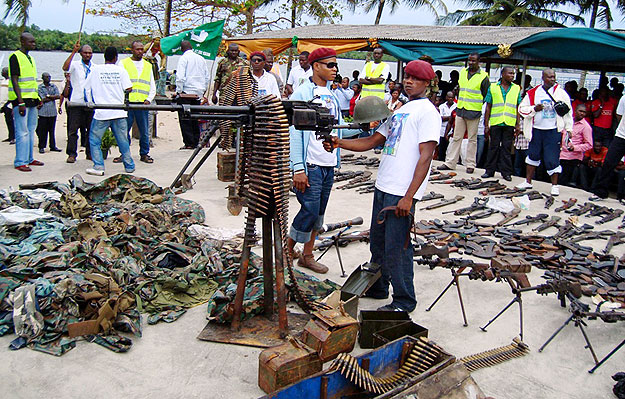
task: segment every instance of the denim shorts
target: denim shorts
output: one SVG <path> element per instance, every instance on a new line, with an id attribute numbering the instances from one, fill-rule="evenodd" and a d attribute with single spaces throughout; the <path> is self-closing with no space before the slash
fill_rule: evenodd
<path id="1" fill-rule="evenodd" d="M 325 212 L 328 202 L 333 183 L 334 171 L 334 167 L 327 167 L 310 164 L 307 164 L 307 175 L 309 187 L 303 192 L 296 190 L 296 195 L 301 207 L 293 221 L 289 234 L 292 239 L 297 242 L 304 243 L 309 241 L 313 230 L 318 230 L 322 227 Z"/>

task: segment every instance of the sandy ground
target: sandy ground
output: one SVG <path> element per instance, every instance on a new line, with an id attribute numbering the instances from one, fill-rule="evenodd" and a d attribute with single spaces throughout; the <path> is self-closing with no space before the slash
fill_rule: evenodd
<path id="1" fill-rule="evenodd" d="M 126 354 L 116 354 L 96 345 L 80 342 L 74 350 L 59 358 L 26 349 L 14 352 L 7 349 L 12 335 L 0 338 L 2 396 L 9 398 L 49 397 L 140 398 L 248 398 L 261 396 L 263 392 L 257 386 L 258 360 L 260 349 L 198 341 L 196 337 L 206 324 L 204 306 L 198 306 L 174 323 L 145 327 L 142 338 L 133 340 L 133 348 Z M 569 316 L 569 312 L 562 308 L 554 295 L 544 297 L 531 292 L 524 295 L 525 339 L 532 351 L 528 356 L 474 372 L 473 376 L 485 393 L 496 398 L 611 398 L 613 383 L 610 376 L 625 369 L 625 350 L 620 351 L 593 375 L 586 372 L 594 365 L 578 329 L 569 324 L 542 354 L 536 350 Z M 501 283 L 463 280 L 461 285 L 470 325 L 463 328 L 458 300 L 454 292 L 449 292 L 431 312 L 424 311 L 451 278 L 448 270 L 429 268 L 415 264 L 415 283 L 419 304 L 411 316 L 414 321 L 428 328 L 430 337 L 451 353 L 459 357 L 508 344 L 518 333 L 518 310 L 515 305 L 484 333 L 478 328 L 494 316 L 512 297 L 509 287 Z M 131 148 L 137 166 L 135 175 L 151 179 L 161 186 L 169 185 L 192 152 L 178 150 L 182 143 L 175 113 L 159 113 L 158 118 L 158 136 L 150 153 L 156 162 L 150 165 L 138 161 L 138 142 L 134 141 Z M 54 180 L 65 181 L 78 172 L 88 181 L 95 182 L 101 178 L 85 175 L 84 170 L 91 165 L 82 151 L 76 164 L 67 164 L 65 153 L 35 154 L 45 165 L 28 174 L 13 170 L 14 146 L 0 143 L 0 187 Z M 206 211 L 206 224 L 214 227 L 243 228 L 245 215 L 231 216 L 226 209 L 226 184 L 216 179 L 216 154 L 212 154 L 196 177 L 197 185 L 182 196 L 200 203 Z M 360 195 L 351 190 L 333 190 L 325 221 L 334 222 L 362 216 L 367 227 L 370 221 L 372 194 Z M 623 323 L 609 324 L 589 320 L 587 330 L 598 356 L 602 357 L 621 341 L 625 332 Z M 430 185 L 427 191 L 434 190 L 449 198 L 459 194 L 466 196 L 461 203 L 441 210 L 417 212 L 417 219 L 445 218 L 440 211 L 468 205 L 477 193 L 473 191 L 461 191 L 445 185 Z M 355 243 L 341 250 L 348 273 L 368 259 L 368 249 L 365 243 Z M 339 283 L 343 282 L 335 253 L 330 252 L 323 260 L 331 267 L 327 277 Z M 66 141 L 66 122 L 63 114 L 57 121 L 57 144 L 64 149 Z M 589 195 L 579 190 L 561 188 L 561 200 L 574 197 L 583 203 Z M 106 177 L 123 171 L 122 164 L 113 164 L 110 156 L 106 163 Z M 375 309 L 387 302 L 364 299 L 360 301 L 360 309 Z M 522 215 L 544 212 L 541 200 L 532 202 L 533 208 Z M 540 270 L 534 270 L 529 277 L 533 284 L 542 283 Z M 606 241 L 589 241 L 582 244 L 603 248 Z M 295 199 L 291 198 L 291 219 L 298 209 Z M 625 249 L 624 245 L 613 248 L 613 253 L 621 256 Z M 6 127 L 2 121 L 0 125 L 0 138 L 6 138 Z M 613 221 L 604 227 L 615 231 L 619 221 Z M 548 184 L 536 183 L 537 189 L 547 192 Z M 484 222 L 497 222 L 501 216 L 493 216 Z M 620 206 L 614 199 L 606 202 L 611 207 Z M 466 177 L 463 168 L 459 167 L 459 177 Z M 362 167 L 350 166 L 345 169 L 356 170 Z M 545 234 L 552 234 L 556 231 L 550 228 Z M 520 183 L 515 177 L 510 185 Z M 484 172 L 476 169 L 477 176 Z"/>

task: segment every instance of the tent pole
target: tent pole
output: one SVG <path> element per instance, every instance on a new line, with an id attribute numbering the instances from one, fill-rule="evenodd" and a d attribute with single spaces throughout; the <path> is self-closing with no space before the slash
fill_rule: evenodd
<path id="1" fill-rule="evenodd" d="M 525 83 L 526 77 L 527 63 L 527 59 L 524 59 L 523 62 L 523 69 L 521 78 L 521 82 L 520 84 L 522 93 L 525 93 Z"/>
<path id="2" fill-rule="evenodd" d="M 401 83 L 403 79 L 402 78 L 402 69 L 403 71 L 402 65 L 402 61 L 399 59 L 397 59 L 397 71 L 396 69 L 397 82 Z"/>

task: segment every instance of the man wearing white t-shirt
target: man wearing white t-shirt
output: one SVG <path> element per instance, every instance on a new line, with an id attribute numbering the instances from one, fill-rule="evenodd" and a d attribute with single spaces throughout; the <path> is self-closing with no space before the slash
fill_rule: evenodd
<path id="1" fill-rule="evenodd" d="M 279 87 L 274 75 L 264 70 L 266 58 L 266 56 L 263 52 L 255 51 L 250 54 L 250 63 L 253 77 L 256 81 L 258 85 L 258 95 L 263 96 L 269 94 L 274 94 L 279 100 L 281 97 Z"/>
<path id="2" fill-rule="evenodd" d="M 77 103 L 84 103 L 92 101 L 90 94 L 85 90 L 84 85 L 85 81 L 91 72 L 92 64 L 91 60 L 93 55 L 92 48 L 87 44 L 81 46 L 78 41 L 74 46 L 73 50 L 64 63 L 62 69 L 70 74 L 71 91 L 70 102 Z M 77 157 L 78 135 L 79 128 L 81 132 L 81 143 L 85 148 L 87 159 L 91 159 L 89 141 L 89 132 L 94 113 L 93 109 L 78 107 L 71 107 L 67 109 L 67 131 L 68 139 L 66 149 L 67 158 L 66 163 L 74 163 Z M 79 51 L 81 58 L 80 60 L 72 61 L 73 57 Z"/>
<path id="3" fill-rule="evenodd" d="M 308 82 L 313 73 L 313 70 L 310 63 L 309 58 L 309 51 L 302 51 L 300 54 L 298 59 L 299 65 L 294 67 L 291 71 L 287 79 L 287 83 L 285 87 L 285 93 L 288 98 L 302 83 Z"/>
<path id="4" fill-rule="evenodd" d="M 323 220 L 333 183 L 334 175 L 334 168 L 339 165 L 339 150 L 330 152 L 325 150 L 321 141 L 316 139 L 315 131 L 300 131 L 291 126 L 290 131 L 290 162 L 293 173 L 293 184 L 298 201 L 301 207 L 294 219 L 289 232 L 288 249 L 293 256 L 295 242 L 305 243 L 303 251 L 298 261 L 298 266 L 307 268 L 319 273 L 326 273 L 329 269 L 316 261 L 312 252 L 316 235 L 323 225 Z M 309 101 L 315 99 L 315 103 L 325 106 L 337 121 L 342 124 L 342 119 L 339 101 L 330 90 L 330 85 L 334 80 L 338 71 L 338 67 L 335 50 L 328 48 L 319 48 L 310 53 L 309 58 L 313 72 L 312 79 L 301 85 L 291 96 L 292 100 Z M 338 131 L 339 136 L 359 134 L 360 130 Z"/>
<path id="5" fill-rule="evenodd" d="M 448 140 L 445 136 L 446 129 L 449 122 L 451 118 L 452 113 L 456 108 L 455 97 L 453 91 L 446 92 L 445 102 L 439 106 L 439 112 L 442 118 L 442 122 L 440 134 L 440 138 L 438 154 L 438 160 L 444 161 L 448 145 Z"/>
<path id="6" fill-rule="evenodd" d="M 416 201 L 421 199 L 426 189 L 432 160 L 441 129 L 441 116 L 434 106 L 425 96 L 426 88 L 435 74 L 430 64 L 419 59 L 408 63 L 404 71 L 404 85 L 410 101 L 398 110 L 369 137 L 352 140 L 346 140 L 334 137 L 332 141 L 332 148 L 341 148 L 357 151 L 367 151 L 383 143 L 382 157 L 376 180 L 370 232 L 371 262 L 381 265 L 382 276 L 365 294 L 366 298 L 385 299 L 389 296 L 389 284 L 393 285 L 393 301 L 377 310 L 392 311 L 401 310 L 410 312 L 414 310 L 417 304 L 413 281 L 413 251 L 410 235 Z M 381 212 L 386 207 L 395 207 L 390 211 Z M 325 144 L 326 148 L 330 148 L 330 144 Z"/>
<path id="7" fill-rule="evenodd" d="M 616 117 L 619 122 L 613 139 L 610 144 L 603 164 L 597 178 L 595 178 L 591 191 L 595 194 L 589 200 L 597 200 L 607 198 L 609 193 L 608 189 L 613 170 L 618 165 L 620 160 L 625 156 L 625 119 L 622 117 L 625 112 L 625 95 L 619 102 L 616 111 Z"/>
<path id="8" fill-rule="evenodd" d="M 94 114 L 89 140 L 94 167 L 87 169 L 85 173 L 100 176 L 104 175 L 104 165 L 101 147 L 102 138 L 107 128 L 111 129 L 114 135 L 121 154 L 126 173 L 134 173 L 135 167 L 130 152 L 127 134 L 127 112 L 123 110 L 115 110 L 97 109 Z M 124 104 L 125 93 L 132 91 L 132 83 L 127 72 L 123 67 L 116 65 L 118 55 L 116 47 L 107 47 L 104 54 L 105 60 L 105 65 L 93 65 L 90 73 L 84 84 L 85 89 L 91 92 L 92 99 L 95 104 Z"/>

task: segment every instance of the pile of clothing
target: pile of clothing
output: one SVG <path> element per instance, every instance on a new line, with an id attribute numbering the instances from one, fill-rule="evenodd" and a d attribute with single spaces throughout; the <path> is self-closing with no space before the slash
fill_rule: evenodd
<path id="1" fill-rule="evenodd" d="M 133 345 L 128 335 L 141 336 L 142 314 L 146 314 L 148 324 L 176 321 L 188 308 L 208 302 L 211 317 L 217 321 L 228 321 L 229 293 L 238 273 L 242 239 L 238 237 L 226 239 L 212 239 L 198 233 L 205 218 L 200 204 L 176 196 L 171 190 L 159 187 L 149 180 L 129 175 L 115 175 L 97 184 L 87 184 L 77 175 L 67 184 L 52 182 L 20 186 L 20 190 L 0 190 L 0 335 L 15 333 L 16 337 L 11 343 L 11 349 L 29 348 L 59 356 L 76 346 L 76 340 L 87 340 L 117 352 L 126 352 Z M 250 297 L 246 303 L 262 302 L 262 292 L 255 288 L 257 279 L 262 280 L 262 260 L 253 254 L 250 264 Z M 316 298 L 335 288 L 332 284 L 322 283 L 324 289 L 310 296 Z M 254 305 L 245 308 L 245 318 L 258 312 Z M 318 280 L 302 274 L 301 278 L 316 287 Z"/>

